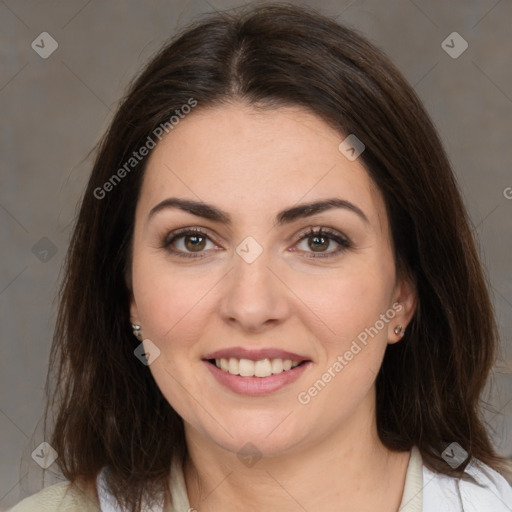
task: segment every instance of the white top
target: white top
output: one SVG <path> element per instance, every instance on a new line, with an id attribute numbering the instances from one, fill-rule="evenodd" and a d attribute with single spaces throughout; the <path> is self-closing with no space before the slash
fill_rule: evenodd
<path id="1" fill-rule="evenodd" d="M 465 473 L 474 479 L 474 483 L 432 472 L 424 466 L 418 449 L 414 447 L 411 452 L 399 512 L 512 512 L 512 487 L 503 476 L 478 460 L 473 460 L 466 468 Z M 65 481 L 50 486 L 23 500 L 14 507 L 10 512 L 98 512 L 97 500 L 90 495 L 90 491 L 85 491 L 76 487 Z M 189 504 L 182 467 L 173 462 L 171 488 L 173 503 L 163 510 L 162 501 L 150 512 L 193 512 Z M 106 488 L 104 479 L 107 469 L 103 468 L 96 481 L 102 512 L 124 512 Z"/>
<path id="2" fill-rule="evenodd" d="M 512 487 L 503 476 L 480 461 L 474 459 L 466 466 L 465 473 L 473 477 L 475 482 L 469 482 L 456 478 L 432 472 L 423 465 L 421 455 L 417 447 L 413 447 L 407 470 L 405 484 L 399 512 L 512 512 Z M 171 483 L 171 492 L 173 503 L 164 511 L 162 499 L 158 508 L 149 509 L 147 506 L 141 510 L 148 512 L 189 512 L 190 508 L 182 467 L 174 460 L 171 469 L 173 475 Z M 97 479 L 98 493 L 102 512 L 124 512 L 106 487 L 104 477 L 107 468 L 103 468 Z"/>

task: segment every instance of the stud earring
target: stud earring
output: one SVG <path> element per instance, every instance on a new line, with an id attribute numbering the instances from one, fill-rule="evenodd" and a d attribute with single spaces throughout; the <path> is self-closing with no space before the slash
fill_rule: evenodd
<path id="1" fill-rule="evenodd" d="M 141 326 L 137 324 L 131 324 L 134 336 L 140 339 L 142 335 L 141 334 Z"/>
<path id="2" fill-rule="evenodd" d="M 402 333 L 403 336 L 402 330 L 403 332 L 403 330 L 402 326 L 399 325 L 394 328 L 394 332 L 397 336 L 398 335 L 401 333 Z"/>

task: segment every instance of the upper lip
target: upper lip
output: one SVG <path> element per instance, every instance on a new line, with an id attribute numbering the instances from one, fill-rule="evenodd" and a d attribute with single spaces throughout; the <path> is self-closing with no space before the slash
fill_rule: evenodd
<path id="1" fill-rule="evenodd" d="M 203 359 L 207 360 L 214 359 L 228 358 L 246 359 L 256 361 L 266 359 L 275 359 L 292 360 L 292 362 L 300 362 L 310 360 L 307 357 L 291 352 L 273 348 L 253 349 L 248 349 L 241 347 L 233 347 L 219 350 L 205 355 Z"/>

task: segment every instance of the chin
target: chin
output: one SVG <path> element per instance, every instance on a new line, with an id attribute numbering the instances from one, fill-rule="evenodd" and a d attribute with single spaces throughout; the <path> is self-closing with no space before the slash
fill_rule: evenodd
<path id="1" fill-rule="evenodd" d="M 228 430 L 232 437 L 224 431 L 221 437 L 211 437 L 221 448 L 237 455 L 238 459 L 247 455 L 254 455 L 258 457 L 272 458 L 285 455 L 294 449 L 303 438 L 305 432 L 301 432 L 299 437 L 297 432 L 293 432 L 288 428 L 278 432 L 279 426 L 276 430 L 276 424 L 271 428 L 247 428 L 238 426 Z"/>

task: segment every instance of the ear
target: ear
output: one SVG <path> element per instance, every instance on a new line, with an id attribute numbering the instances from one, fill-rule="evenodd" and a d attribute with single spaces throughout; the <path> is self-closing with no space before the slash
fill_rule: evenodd
<path id="1" fill-rule="evenodd" d="M 138 309 L 133 293 L 131 290 L 130 295 L 130 320 L 131 324 L 135 324 L 140 325 L 140 321 Z"/>
<path id="2" fill-rule="evenodd" d="M 123 275 L 125 283 L 128 293 L 130 297 L 130 320 L 131 324 L 135 324 L 140 325 L 140 321 L 139 317 L 138 310 L 135 300 L 133 291 L 132 274 L 131 270 L 132 264 L 132 246 L 130 243 L 130 247 L 128 252 Z"/>
<path id="3" fill-rule="evenodd" d="M 388 323 L 388 343 L 392 344 L 401 340 L 416 310 L 417 302 L 417 291 L 414 282 L 409 278 L 400 278 L 395 285 L 391 307 L 396 313 L 395 317 Z M 399 332 L 395 332 L 396 328 Z"/>

